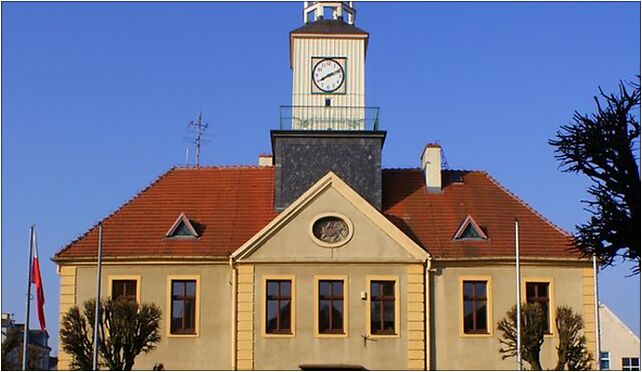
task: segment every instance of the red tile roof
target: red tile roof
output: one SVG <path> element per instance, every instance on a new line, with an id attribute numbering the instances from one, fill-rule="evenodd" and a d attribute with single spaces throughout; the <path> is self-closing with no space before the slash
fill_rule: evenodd
<path id="1" fill-rule="evenodd" d="M 160 256 L 227 256 L 262 228 L 278 214 L 272 209 L 274 190 L 274 172 L 272 167 L 225 167 L 205 168 L 172 168 L 115 212 L 103 220 L 103 253 L 105 257 Z M 56 254 L 55 258 L 66 259 L 96 256 L 98 229 L 95 225 L 89 231 L 72 242 Z M 165 238 L 166 233 L 181 213 L 185 213 L 199 234 L 199 239 L 181 238 Z"/>
<path id="2" fill-rule="evenodd" d="M 509 257 L 514 256 L 514 222 L 516 217 L 519 221 L 520 231 L 520 255 L 533 257 L 576 258 L 577 254 L 569 251 L 571 239 L 568 234 L 554 225 L 506 189 L 486 173 L 474 171 L 443 171 L 442 176 L 442 193 L 428 193 L 424 185 L 424 177 L 422 171 L 418 169 L 384 170 L 382 182 L 383 192 L 383 213 L 405 233 L 437 259 L 443 258 Z M 488 240 L 453 240 L 452 237 L 469 214 L 481 227 L 487 236 Z"/>
<path id="3" fill-rule="evenodd" d="M 277 216 L 273 208 L 275 174 L 273 167 L 208 167 L 202 168 L 172 168 L 111 215 L 103 219 L 103 253 L 106 257 L 226 257 Z M 418 169 L 404 170 L 383 170 L 383 214 L 411 238 L 436 258 L 466 258 L 512 256 L 514 252 L 514 218 L 519 218 L 522 256 L 565 258 L 578 257 L 569 251 L 570 237 L 504 188 L 484 172 L 443 172 L 444 188 L 441 193 L 426 193 L 422 171 Z M 94 226 L 87 232 L 60 250 L 53 259 L 58 260 L 96 257 L 98 227 Z M 472 216 L 488 236 L 486 241 L 452 240 L 453 235 L 468 215 Z M 166 238 L 165 234 L 181 213 L 185 213 L 199 233 L 199 239 L 179 238 Z M 449 181 L 462 175 L 463 182 Z"/>

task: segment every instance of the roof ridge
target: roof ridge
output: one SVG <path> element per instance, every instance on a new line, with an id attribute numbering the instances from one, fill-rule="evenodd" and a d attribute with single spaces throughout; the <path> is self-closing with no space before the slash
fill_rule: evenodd
<path id="1" fill-rule="evenodd" d="M 422 171 L 421 167 L 393 167 L 391 168 L 382 168 L 382 171 Z M 442 169 L 442 172 L 459 172 L 478 173 L 482 173 L 486 174 L 487 172 L 483 170 L 463 169 L 455 169 L 449 168 L 447 169 Z"/>
<path id="2" fill-rule="evenodd" d="M 177 166 L 173 166 L 165 172 L 152 181 L 146 186 L 140 190 L 136 193 L 130 198 L 123 203 L 117 208 L 111 211 L 108 215 L 92 225 L 92 226 L 83 233 L 76 236 L 72 241 L 67 244 L 63 246 L 55 253 L 54 258 L 58 256 L 71 247 L 75 243 L 84 238 L 100 224 L 110 218 L 125 207 L 130 204 L 141 196 L 145 192 L 164 178 L 173 171 L 177 169 Z"/>
<path id="3" fill-rule="evenodd" d="M 201 170 L 224 169 L 251 169 L 266 168 L 270 168 L 270 166 L 250 165 L 211 165 L 207 166 L 185 165 L 177 165 L 172 168 L 178 170 L 198 170 L 203 169 Z"/>
<path id="4" fill-rule="evenodd" d="M 452 172 L 459 172 L 478 173 L 487 174 L 487 172 L 483 170 L 465 169 L 461 169 L 447 168 L 449 169 L 444 169 L 441 171 Z"/>
<path id="5" fill-rule="evenodd" d="M 607 305 L 601 302 L 599 302 L 599 307 L 603 308 L 607 311 L 611 313 L 618 323 L 626 329 L 631 335 L 639 340 L 641 340 L 615 313 L 614 311 L 610 309 Z"/>
<path id="6" fill-rule="evenodd" d="M 572 234 L 565 230 L 555 224 L 534 208 L 515 194 L 486 172 L 482 172 L 489 180 L 514 199 L 548 224 L 556 230 L 564 235 L 568 237 L 572 237 Z"/>
<path id="7" fill-rule="evenodd" d="M 411 167 L 405 168 L 402 167 L 398 168 L 382 168 L 382 171 L 418 171 L 422 169 L 418 167 L 410 168 Z"/>

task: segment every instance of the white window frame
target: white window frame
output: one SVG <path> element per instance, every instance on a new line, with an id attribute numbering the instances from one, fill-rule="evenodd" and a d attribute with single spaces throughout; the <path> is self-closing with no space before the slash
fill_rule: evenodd
<path id="1" fill-rule="evenodd" d="M 606 351 L 600 351 L 599 365 L 599 369 L 602 370 L 610 370 L 611 368 L 610 352 Z M 608 367 L 603 369 L 601 366 L 602 366 L 602 361 L 607 361 L 608 363 Z M 606 356 L 604 359 L 602 355 L 602 354 L 606 354 Z"/>
<path id="2" fill-rule="evenodd" d="M 623 371 L 639 371 L 640 369 L 640 361 L 638 357 L 622 357 L 621 360 L 621 367 Z M 638 364 L 637 369 L 634 369 L 633 363 L 632 363 L 636 358 L 638 362 Z M 625 360 L 627 360 L 629 364 L 625 366 Z"/>

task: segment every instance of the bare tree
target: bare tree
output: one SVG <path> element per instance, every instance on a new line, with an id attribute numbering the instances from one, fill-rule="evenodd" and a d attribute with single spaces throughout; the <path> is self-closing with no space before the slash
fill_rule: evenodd
<path id="1" fill-rule="evenodd" d="M 554 370 L 587 370 L 591 369 L 591 362 L 593 359 L 586 347 L 586 338 L 582 333 L 584 326 L 584 322 L 580 314 L 575 314 L 570 307 L 557 307 L 556 326 L 558 332 L 559 342 L 557 347 L 558 355 L 558 362 Z"/>
<path id="2" fill-rule="evenodd" d="M 521 306 L 521 355 L 524 361 L 528 362 L 533 370 L 543 370 L 540 360 L 540 355 L 541 347 L 544 341 L 545 325 L 545 318 L 541 306 L 537 303 L 526 303 Z M 516 306 L 514 306 L 506 313 L 506 317 L 498 322 L 497 328 L 501 333 L 499 341 L 503 346 L 499 349 L 503 359 L 517 356 L 517 333 Z"/>
<path id="3" fill-rule="evenodd" d="M 586 347 L 586 337 L 582 334 L 584 325 L 581 315 L 574 313 L 570 307 L 557 307 L 556 326 L 558 334 L 558 360 L 555 370 L 590 370 L 592 358 Z M 521 352 L 523 360 L 529 363 L 531 370 L 543 370 L 540 358 L 541 348 L 543 344 L 547 320 L 541 307 L 538 303 L 527 303 L 522 305 L 521 314 Z M 499 351 L 503 359 L 516 357 L 517 346 L 516 307 L 514 306 L 506 313 L 506 317 L 499 321 L 497 327 L 501 333 L 499 341 L 502 346 Z"/>
<path id="4" fill-rule="evenodd" d="M 101 364 L 111 370 L 132 370 L 136 357 L 141 353 L 146 353 L 154 349 L 156 345 L 160 340 L 159 325 L 161 314 L 160 308 L 153 304 L 143 304 L 139 307 L 135 301 L 107 299 L 101 303 L 101 317 L 98 329 L 99 339 L 98 347 L 101 358 Z M 84 310 L 82 314 L 77 306 L 72 307 L 63 317 L 62 325 L 60 333 L 64 351 L 73 356 L 72 368 L 82 370 L 92 370 L 93 352 L 93 339 L 95 312 L 95 300 L 88 300 L 83 305 Z"/>
<path id="5" fill-rule="evenodd" d="M 87 314 L 94 312 L 93 307 L 89 309 L 94 301 L 84 303 L 84 315 L 77 306 L 71 307 L 63 316 L 61 324 L 60 333 L 61 341 L 65 352 L 73 356 L 72 362 L 70 367 L 75 370 L 93 370 L 92 360 L 93 340 L 93 328 L 87 319 L 95 319 Z"/>

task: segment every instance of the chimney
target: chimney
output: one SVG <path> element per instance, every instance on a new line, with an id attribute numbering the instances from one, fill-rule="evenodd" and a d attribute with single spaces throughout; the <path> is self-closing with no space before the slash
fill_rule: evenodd
<path id="1" fill-rule="evenodd" d="M 438 144 L 427 144 L 423 152 L 421 159 L 421 166 L 424 173 L 426 188 L 429 193 L 434 193 L 441 192 L 441 146 Z"/>
<path id="2" fill-rule="evenodd" d="M 258 158 L 258 165 L 261 167 L 273 166 L 273 158 L 271 154 L 260 154 Z"/>

